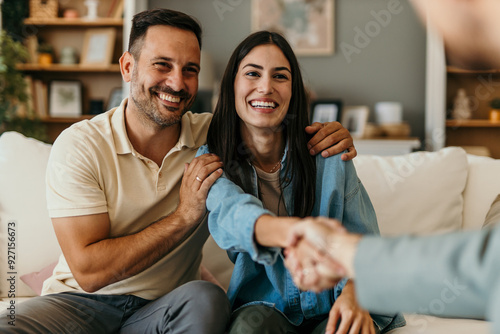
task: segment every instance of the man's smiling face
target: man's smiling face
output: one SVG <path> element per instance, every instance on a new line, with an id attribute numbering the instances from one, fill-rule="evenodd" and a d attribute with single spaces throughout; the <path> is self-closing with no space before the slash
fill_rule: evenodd
<path id="1" fill-rule="evenodd" d="M 198 88 L 198 75 L 200 68 L 200 49 L 196 36 L 192 32 L 169 26 L 157 25 L 149 28 L 144 38 L 138 59 L 135 59 L 131 82 L 131 99 L 138 111 L 155 124 L 163 128 L 179 123 L 183 115 L 193 104 Z"/>

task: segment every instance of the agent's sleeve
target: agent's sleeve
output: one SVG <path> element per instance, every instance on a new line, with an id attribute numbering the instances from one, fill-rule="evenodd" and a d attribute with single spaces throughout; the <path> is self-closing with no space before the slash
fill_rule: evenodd
<path id="1" fill-rule="evenodd" d="M 431 314 L 443 316 L 474 318 L 484 318 L 494 307 L 498 294 L 492 293 L 497 286 L 500 275 L 500 226 L 494 229 L 474 232 L 463 232 L 444 235 L 421 237 L 402 237 L 394 238 L 364 237 L 359 244 L 355 258 L 356 288 L 361 305 L 371 311 L 387 313 L 399 311 Z"/>

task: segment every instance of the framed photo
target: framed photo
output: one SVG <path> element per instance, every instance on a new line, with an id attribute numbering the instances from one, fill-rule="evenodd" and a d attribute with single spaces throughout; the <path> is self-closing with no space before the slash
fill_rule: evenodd
<path id="1" fill-rule="evenodd" d="M 332 55 L 334 51 L 334 0 L 293 0 L 289 1 L 281 0 L 253 0 L 252 17 L 252 31 L 267 30 L 278 32 L 285 36 L 295 52 L 297 56 L 326 55 Z"/>
<path id="2" fill-rule="evenodd" d="M 113 28 L 105 28 L 101 29 L 88 29 L 84 36 L 84 43 L 81 58 L 81 65 L 100 66 L 106 66 L 111 64 L 116 34 L 116 30 Z"/>
<path id="3" fill-rule="evenodd" d="M 49 91 L 49 112 L 51 117 L 78 117 L 82 115 L 82 85 L 80 81 L 61 81 L 55 80 L 50 82 Z"/>
<path id="4" fill-rule="evenodd" d="M 107 105 L 106 110 L 109 110 L 115 107 L 118 107 L 122 101 L 123 97 L 123 91 L 121 87 L 116 87 L 118 88 L 113 88 L 110 94 Z"/>
<path id="5" fill-rule="evenodd" d="M 353 138 L 359 138 L 363 137 L 368 119 L 369 113 L 369 108 L 366 106 L 346 106 L 343 112 L 341 120 L 341 124 L 350 132 Z"/>
<path id="6" fill-rule="evenodd" d="M 342 101 L 338 100 L 334 100 L 328 99 L 330 100 L 315 100 L 311 105 L 311 123 L 318 122 L 322 123 L 326 122 L 339 121 L 342 113 Z"/>

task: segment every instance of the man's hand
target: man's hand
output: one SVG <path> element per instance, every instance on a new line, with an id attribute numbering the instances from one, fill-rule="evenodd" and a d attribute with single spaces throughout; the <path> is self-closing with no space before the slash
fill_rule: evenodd
<path id="1" fill-rule="evenodd" d="M 190 164 L 185 163 L 185 170 L 180 190 L 180 202 L 176 211 L 182 214 L 187 221 L 194 224 L 199 222 L 206 212 L 206 199 L 210 188 L 222 174 L 222 163 L 217 155 L 211 154 L 204 154 L 192 160 Z"/>
<path id="2" fill-rule="evenodd" d="M 340 158 L 345 161 L 352 160 L 357 154 L 356 150 L 353 143 L 353 140 L 348 130 L 343 127 L 339 122 L 320 123 L 316 122 L 311 125 L 306 127 L 305 131 L 309 134 L 315 134 L 308 143 L 308 147 L 311 155 L 315 155 L 321 152 L 321 155 L 326 158 L 340 153 L 348 149 L 348 153 L 344 153 Z"/>
<path id="3" fill-rule="evenodd" d="M 348 281 L 340 295 L 335 302 L 330 312 L 325 334 L 359 334 L 375 334 L 374 324 L 370 315 L 369 312 L 361 308 L 357 302 L 354 289 L 354 284 L 352 281 Z M 337 330 L 336 329 L 340 319 L 340 323 Z"/>

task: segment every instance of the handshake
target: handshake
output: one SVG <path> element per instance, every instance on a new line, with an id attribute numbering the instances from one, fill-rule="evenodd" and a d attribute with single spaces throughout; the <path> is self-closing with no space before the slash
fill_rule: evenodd
<path id="1" fill-rule="evenodd" d="M 351 234 L 336 220 L 323 217 L 309 217 L 299 221 L 291 228 L 285 252 L 285 264 L 292 276 L 296 285 L 303 290 L 311 290 L 315 292 L 331 288 L 344 277 L 354 278 L 354 258 L 361 235 Z"/>

